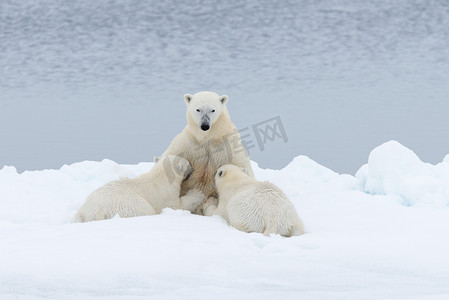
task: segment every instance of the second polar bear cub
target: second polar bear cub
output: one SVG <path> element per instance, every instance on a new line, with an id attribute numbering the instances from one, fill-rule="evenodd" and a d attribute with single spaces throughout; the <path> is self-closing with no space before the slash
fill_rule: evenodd
<path id="1" fill-rule="evenodd" d="M 269 182 L 260 182 L 246 174 L 245 169 L 232 165 L 224 165 L 217 170 L 215 177 L 215 183 L 217 188 L 219 199 L 218 207 L 213 198 L 207 200 L 203 205 L 204 214 L 209 216 L 214 214 L 219 215 L 226 219 L 230 225 L 241 231 L 263 233 L 264 235 L 277 234 L 288 237 L 304 234 L 303 224 L 298 215 L 294 206 L 283 192 L 276 186 Z"/>
<path id="2" fill-rule="evenodd" d="M 193 171 L 192 167 L 186 159 L 172 155 L 158 161 L 149 172 L 142 175 L 134 179 L 124 178 L 107 183 L 91 193 L 77 213 L 75 217 L 75 222 L 85 222 L 109 219 L 118 214 L 121 217 L 132 217 L 159 214 L 163 208 L 184 209 L 193 212 L 201 203 L 204 199 L 204 195 L 199 190 L 193 189 L 188 191 L 184 196 L 180 197 L 181 187 L 181 183 L 188 178 Z"/>

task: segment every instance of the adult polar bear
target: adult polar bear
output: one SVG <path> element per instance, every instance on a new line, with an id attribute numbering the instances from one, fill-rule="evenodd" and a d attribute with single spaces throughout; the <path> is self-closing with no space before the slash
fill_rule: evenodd
<path id="1" fill-rule="evenodd" d="M 214 174 L 219 167 L 226 164 L 232 164 L 246 169 L 249 175 L 254 177 L 248 154 L 242 145 L 240 136 L 235 126 L 232 122 L 226 106 L 229 97 L 225 95 L 220 96 L 212 92 L 203 91 L 193 95 L 185 94 L 184 99 L 187 105 L 186 118 L 187 116 L 187 124 L 183 131 L 174 138 L 168 148 L 161 156 L 176 155 L 187 159 L 193 167 L 193 172 L 189 179 L 183 182 L 181 188 L 181 195 L 192 189 L 198 189 L 203 192 L 207 199 L 210 197 L 217 197 L 216 187 L 214 181 Z M 201 210 L 196 212 L 201 214 Z"/>

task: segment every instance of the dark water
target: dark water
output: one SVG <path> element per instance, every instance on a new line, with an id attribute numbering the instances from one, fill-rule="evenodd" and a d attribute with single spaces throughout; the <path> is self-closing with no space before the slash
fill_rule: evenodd
<path id="1" fill-rule="evenodd" d="M 52 168 L 78 161 L 108 158 L 121 163 L 148 161 L 165 150 L 172 138 L 185 125 L 183 94 L 207 89 L 229 95 L 229 110 L 236 125 L 250 134 L 251 157 L 263 167 L 282 168 L 295 156 L 304 154 L 338 172 L 355 172 L 367 159 L 370 150 L 384 141 L 395 139 L 414 150 L 424 161 L 439 162 L 449 151 L 449 1 L 418 1 L 407 0 L 389 1 L 112 1 L 0 0 L 0 165 L 15 165 L 19 171 Z M 279 115 L 285 131 L 283 138 L 275 137 L 261 148 L 251 126 Z"/>

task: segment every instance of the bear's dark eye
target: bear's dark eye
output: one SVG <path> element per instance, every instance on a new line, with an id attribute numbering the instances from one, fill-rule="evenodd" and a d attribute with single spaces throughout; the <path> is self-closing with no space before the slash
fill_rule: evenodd
<path id="1" fill-rule="evenodd" d="M 212 112 L 215 112 L 215 110 L 212 110 Z"/>
<path id="2" fill-rule="evenodd" d="M 219 171 L 218 174 L 219 177 L 221 177 L 223 173 L 223 171 Z"/>
<path id="3" fill-rule="evenodd" d="M 195 110 L 198 112 L 200 112 L 200 110 L 198 109 Z"/>

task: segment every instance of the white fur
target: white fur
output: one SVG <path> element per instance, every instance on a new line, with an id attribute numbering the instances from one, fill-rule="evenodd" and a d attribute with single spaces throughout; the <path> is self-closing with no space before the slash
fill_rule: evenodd
<path id="1" fill-rule="evenodd" d="M 226 165 L 219 168 L 215 177 L 215 182 L 217 187 L 219 198 L 218 206 L 216 199 L 208 199 L 203 205 L 203 211 L 205 215 L 219 215 L 228 221 L 229 224 L 239 230 L 247 232 L 259 232 L 265 235 L 274 234 L 278 234 L 289 237 L 290 236 L 300 235 L 304 233 L 303 224 L 298 215 L 294 206 L 283 192 L 278 187 L 271 183 L 267 182 L 260 182 L 246 174 L 245 170 L 233 165 Z"/>
<path id="2" fill-rule="evenodd" d="M 121 217 L 134 217 L 138 216 L 160 214 L 163 208 L 184 209 L 189 210 L 193 212 L 201 203 L 205 196 L 198 190 L 189 190 L 184 196 L 180 197 L 181 184 L 184 179 L 192 172 L 192 168 L 188 161 L 182 158 L 174 156 L 168 156 L 161 160 L 158 160 L 150 171 L 136 178 L 132 179 L 125 178 L 110 182 L 99 188 L 90 194 L 83 205 L 76 214 L 75 219 L 76 222 L 84 222 L 109 219 L 118 214 Z"/>
<path id="3" fill-rule="evenodd" d="M 183 131 L 175 137 L 168 148 L 162 155 L 162 157 L 169 155 L 177 155 L 186 159 L 192 164 L 194 171 L 192 175 L 189 179 L 182 183 L 182 195 L 191 189 L 200 189 L 207 198 L 212 197 L 217 197 L 214 181 L 214 175 L 217 168 L 225 164 L 232 164 L 249 169 L 248 173 L 254 176 L 250 163 L 249 157 L 246 151 L 241 145 L 240 135 L 231 120 L 226 105 L 228 98 L 226 95 L 221 96 L 212 92 L 199 92 L 193 95 L 187 94 L 184 97 L 187 107 L 186 115 L 187 119 L 187 124 Z M 201 125 L 208 125 L 209 129 L 203 130 Z M 197 213 L 202 213 L 199 209 Z"/>

